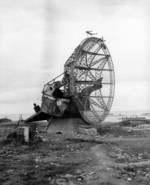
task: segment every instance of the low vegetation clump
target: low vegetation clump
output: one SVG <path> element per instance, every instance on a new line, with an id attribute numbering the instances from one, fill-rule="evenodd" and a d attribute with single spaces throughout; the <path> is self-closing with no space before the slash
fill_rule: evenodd
<path id="1" fill-rule="evenodd" d="M 11 122 L 11 119 L 9 119 L 5 117 L 4 118 L 0 118 L 0 123 L 7 122 Z"/>

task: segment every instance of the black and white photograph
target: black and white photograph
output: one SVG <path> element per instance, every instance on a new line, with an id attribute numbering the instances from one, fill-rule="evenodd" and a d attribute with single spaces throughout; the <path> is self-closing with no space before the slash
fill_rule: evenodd
<path id="1" fill-rule="evenodd" d="M 148 50 L 150 43 L 150 0 L 25 0 L 0 0 L 0 185 L 127 185 L 150 185 L 150 70 L 150 54 Z"/>

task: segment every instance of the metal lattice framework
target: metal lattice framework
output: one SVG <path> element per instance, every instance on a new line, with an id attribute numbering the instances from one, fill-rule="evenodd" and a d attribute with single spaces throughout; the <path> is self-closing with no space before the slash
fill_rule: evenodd
<path id="1" fill-rule="evenodd" d="M 115 84 L 115 76 L 113 64 L 111 56 L 109 51 L 103 39 L 94 37 L 89 37 L 82 41 L 69 58 L 66 62 L 64 68 L 64 73 L 69 75 L 68 81 L 64 87 L 64 93 L 68 96 L 73 96 L 77 104 L 80 113 L 83 119 L 87 122 L 91 124 L 98 124 L 104 120 L 108 114 L 111 108 L 114 96 Z M 103 78 L 102 83 L 102 88 L 97 89 L 88 96 L 84 95 L 80 96 L 81 92 L 88 87 L 92 86 L 94 81 L 99 80 L 97 79 Z"/>

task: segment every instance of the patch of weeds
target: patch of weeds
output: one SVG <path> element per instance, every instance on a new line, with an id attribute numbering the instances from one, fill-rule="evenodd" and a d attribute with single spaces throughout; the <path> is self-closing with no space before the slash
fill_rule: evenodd
<path id="1" fill-rule="evenodd" d="M 5 117 L 0 119 L 0 123 L 9 122 L 13 121 L 12 120 L 7 118 L 8 117 Z"/>
<path id="2" fill-rule="evenodd" d="M 4 146 L 8 144 L 12 143 L 11 139 L 5 139 L 1 141 L 0 144 L 2 146 Z"/>
<path id="3" fill-rule="evenodd" d="M 100 185 L 116 185 L 114 183 L 108 182 L 101 182 Z"/>
<path id="4" fill-rule="evenodd" d="M 0 162 L 0 172 L 3 172 L 6 168 L 6 164 L 2 162 Z"/>
<path id="5" fill-rule="evenodd" d="M 26 142 L 24 140 L 24 136 L 22 135 L 17 136 L 17 135 L 16 131 L 9 133 L 6 139 L 1 140 L 0 145 L 3 146 L 7 145 L 12 144 L 16 146 L 19 145 L 26 144 Z"/>
<path id="6" fill-rule="evenodd" d="M 24 178 L 24 182 L 23 185 L 30 185 L 28 184 L 33 185 L 48 185 L 46 184 L 50 185 L 50 184 L 47 179 L 36 179 L 36 177 L 33 179 L 27 179 L 25 180 Z"/>
<path id="7" fill-rule="evenodd" d="M 29 180 L 35 180 L 36 179 L 33 175 L 33 174 L 29 172 L 25 174 L 23 178 L 24 181 Z"/>
<path id="8" fill-rule="evenodd" d="M 137 169 L 133 166 L 127 166 L 123 168 L 125 169 L 124 170 L 128 172 L 135 172 L 133 173 L 137 172 Z"/>
<path id="9" fill-rule="evenodd" d="M 118 126 L 102 126 L 104 127 L 99 127 L 97 130 L 100 135 L 113 135 L 115 137 L 124 136 L 128 136 L 136 134 L 132 131 L 130 132 L 126 132 L 128 131 L 122 128 L 124 127 Z"/>
<path id="10" fill-rule="evenodd" d="M 41 138 L 39 137 L 35 137 L 34 139 L 30 139 L 29 142 L 29 146 L 37 146 L 37 145 L 42 143 L 43 142 Z"/>
<path id="11" fill-rule="evenodd" d="M 5 182 L 9 180 L 9 178 L 5 175 L 1 175 L 0 178 L 0 184 Z"/>
<path id="12" fill-rule="evenodd" d="M 74 138 L 68 138 L 65 140 L 70 141 L 76 143 L 81 143 L 85 142 L 89 143 L 102 144 L 107 143 L 103 141 L 98 141 L 94 139 L 88 139 Z"/>
<path id="13" fill-rule="evenodd" d="M 61 164 L 57 166 L 58 165 L 49 165 L 45 167 L 44 168 L 43 170 L 47 172 L 46 174 L 47 178 L 48 176 L 52 178 L 57 176 L 67 174 L 67 173 L 71 174 L 75 173 L 77 167 L 78 167 L 83 164 L 79 163 L 61 163 Z"/>

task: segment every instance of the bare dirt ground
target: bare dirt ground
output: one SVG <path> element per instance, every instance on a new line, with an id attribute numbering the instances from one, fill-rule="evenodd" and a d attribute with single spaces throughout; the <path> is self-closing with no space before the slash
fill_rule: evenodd
<path id="1" fill-rule="evenodd" d="M 35 141 L 28 144 L 23 144 L 6 139 L 8 134 L 13 131 L 14 127 L 12 123 L 0 124 L 0 185 L 150 185 L 150 130 L 133 130 L 117 124 L 113 124 L 100 127 L 98 136 L 94 136 L 71 134 L 55 134 L 39 133 L 40 139 L 36 139 Z"/>

